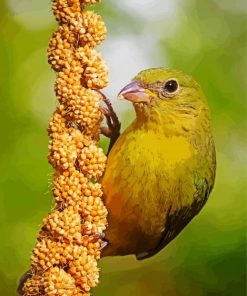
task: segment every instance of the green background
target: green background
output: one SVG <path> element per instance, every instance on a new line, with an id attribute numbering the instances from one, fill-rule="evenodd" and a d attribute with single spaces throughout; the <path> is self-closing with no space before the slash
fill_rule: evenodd
<path id="1" fill-rule="evenodd" d="M 246 94 L 245 90 L 246 22 L 246 8 L 245 1 L 202 0 L 175 1 L 114 0 L 105 1 L 94 9 L 101 13 L 107 25 L 109 37 L 101 47 L 111 71 L 111 83 L 106 92 L 114 102 L 125 127 L 134 115 L 131 105 L 115 101 L 116 92 L 142 68 L 161 65 L 181 69 L 193 75 L 201 84 L 208 99 L 212 115 L 213 127 L 217 150 L 218 167 L 215 188 L 207 204 L 199 216 L 165 249 L 153 258 L 140 262 L 131 256 L 126 257 L 106 258 L 100 262 L 101 270 L 100 284 L 93 292 L 94 296 L 115 295 L 163 295 L 196 296 L 207 295 L 224 296 L 245 294 L 246 260 L 245 214 L 246 206 Z M 36 234 L 45 215 L 51 208 L 52 200 L 49 190 L 53 172 L 46 160 L 48 139 L 46 132 L 47 122 L 56 105 L 53 87 L 55 76 L 47 63 L 46 50 L 49 37 L 56 26 L 48 0 L 12 0 L 6 1 L 0 0 L 0 150 L 0 295 L 15 295 L 17 279 L 29 266 L 29 258 L 36 239 Z"/>

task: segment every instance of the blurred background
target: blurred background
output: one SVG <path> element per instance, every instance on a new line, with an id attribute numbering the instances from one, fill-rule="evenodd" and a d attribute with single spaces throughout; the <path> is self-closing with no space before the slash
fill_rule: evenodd
<path id="1" fill-rule="evenodd" d="M 127 102 L 117 101 L 116 94 L 138 71 L 148 67 L 165 66 L 180 69 L 193 75 L 201 84 L 208 99 L 212 115 L 213 127 L 217 150 L 218 167 L 215 188 L 205 208 L 174 241 L 156 256 L 140 263 L 132 256 L 103 259 L 100 263 L 101 269 L 101 283 L 93 292 L 94 296 L 152 295 L 157 296 L 200 296 L 209 295 L 216 296 L 245 295 L 246 265 L 246 164 L 246 96 L 245 88 L 246 74 L 246 2 L 241 0 L 234 1 L 214 0 L 124 0 L 120 1 L 108 0 L 94 8 L 104 17 L 108 30 L 108 38 L 100 48 L 110 68 L 110 86 L 104 91 L 111 99 L 123 123 L 123 129 L 134 117 L 133 107 Z M 51 207 L 52 199 L 49 189 L 52 178 L 52 170 L 46 159 L 48 140 L 46 129 L 48 120 L 55 108 L 56 102 L 53 90 L 55 75 L 47 62 L 46 51 L 50 35 L 58 27 L 52 15 L 50 0 L 0 0 L 0 165 L 0 295 L 9 296 L 15 295 L 17 279 L 29 266 L 29 259 L 41 221 Z M 101 145 L 106 146 L 105 139 Z"/>

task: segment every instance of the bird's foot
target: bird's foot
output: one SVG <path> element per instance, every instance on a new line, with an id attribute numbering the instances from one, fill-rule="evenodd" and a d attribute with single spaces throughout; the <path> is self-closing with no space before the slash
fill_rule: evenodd
<path id="1" fill-rule="evenodd" d="M 99 233 L 94 235 L 93 234 L 93 238 L 97 239 L 96 240 L 100 239 L 100 248 L 101 250 L 105 248 L 108 244 L 108 242 L 109 241 L 105 240 L 105 234 L 103 233 Z"/>
<path id="2" fill-rule="evenodd" d="M 103 100 L 104 104 L 105 102 L 106 107 L 102 107 L 102 111 L 106 119 L 107 127 L 101 127 L 101 133 L 105 136 L 109 138 L 110 138 L 110 143 L 107 154 L 108 155 L 112 147 L 118 138 L 120 134 L 121 123 L 120 122 L 114 110 L 110 101 L 103 93 L 99 91 L 102 96 Z"/>
<path id="3" fill-rule="evenodd" d="M 102 240 L 101 243 L 101 250 L 105 248 L 106 246 L 107 248 L 108 242 L 106 240 Z"/>

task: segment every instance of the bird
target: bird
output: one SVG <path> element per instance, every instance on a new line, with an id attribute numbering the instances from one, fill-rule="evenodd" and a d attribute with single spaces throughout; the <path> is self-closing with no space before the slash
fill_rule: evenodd
<path id="1" fill-rule="evenodd" d="M 209 197 L 214 185 L 216 170 L 216 156 L 209 109 L 207 101 L 199 84 L 190 76 L 181 71 L 162 67 L 147 69 L 142 71 L 134 77 L 132 81 L 121 90 L 118 97 L 130 101 L 134 106 L 136 117 L 127 129 L 121 134 L 117 131 L 111 131 L 105 134 L 115 135 L 108 157 L 105 172 L 101 181 L 104 193 L 103 197 L 108 213 L 108 226 L 105 232 L 105 240 L 109 243 L 102 251 L 102 257 L 134 254 L 138 260 L 146 259 L 156 254 L 169 244 L 202 209 Z M 108 114 L 108 124 L 112 116 Z M 114 124 L 110 124 L 112 129 Z M 120 124 L 115 125 L 119 128 Z"/>
<path id="2" fill-rule="evenodd" d="M 102 134 L 110 138 L 107 162 L 105 172 L 101 181 L 104 193 L 103 197 L 108 213 L 108 225 L 103 238 L 102 257 L 126 255 L 135 255 L 138 260 L 146 259 L 155 255 L 174 239 L 204 206 L 214 186 L 216 167 L 216 158 L 215 147 L 211 129 L 211 121 L 207 102 L 200 86 L 192 77 L 180 71 L 161 67 L 149 69 L 142 71 L 127 85 L 120 92 L 118 97 L 132 102 L 136 113 L 136 118 L 124 132 L 120 134 L 121 125 L 109 99 L 100 91 L 107 108 L 102 108 L 108 126 L 101 129 Z M 19 280 L 18 294 L 23 295 L 22 289 L 25 282 L 33 274 L 29 269 Z"/>

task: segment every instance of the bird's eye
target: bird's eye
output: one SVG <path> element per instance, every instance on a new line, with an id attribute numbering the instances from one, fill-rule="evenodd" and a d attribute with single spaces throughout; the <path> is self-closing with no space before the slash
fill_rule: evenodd
<path id="1" fill-rule="evenodd" d="M 164 88 L 165 93 L 169 95 L 169 94 L 173 94 L 174 93 L 178 90 L 179 86 L 177 80 L 173 79 L 172 79 L 170 80 L 169 80 L 165 83 Z"/>

